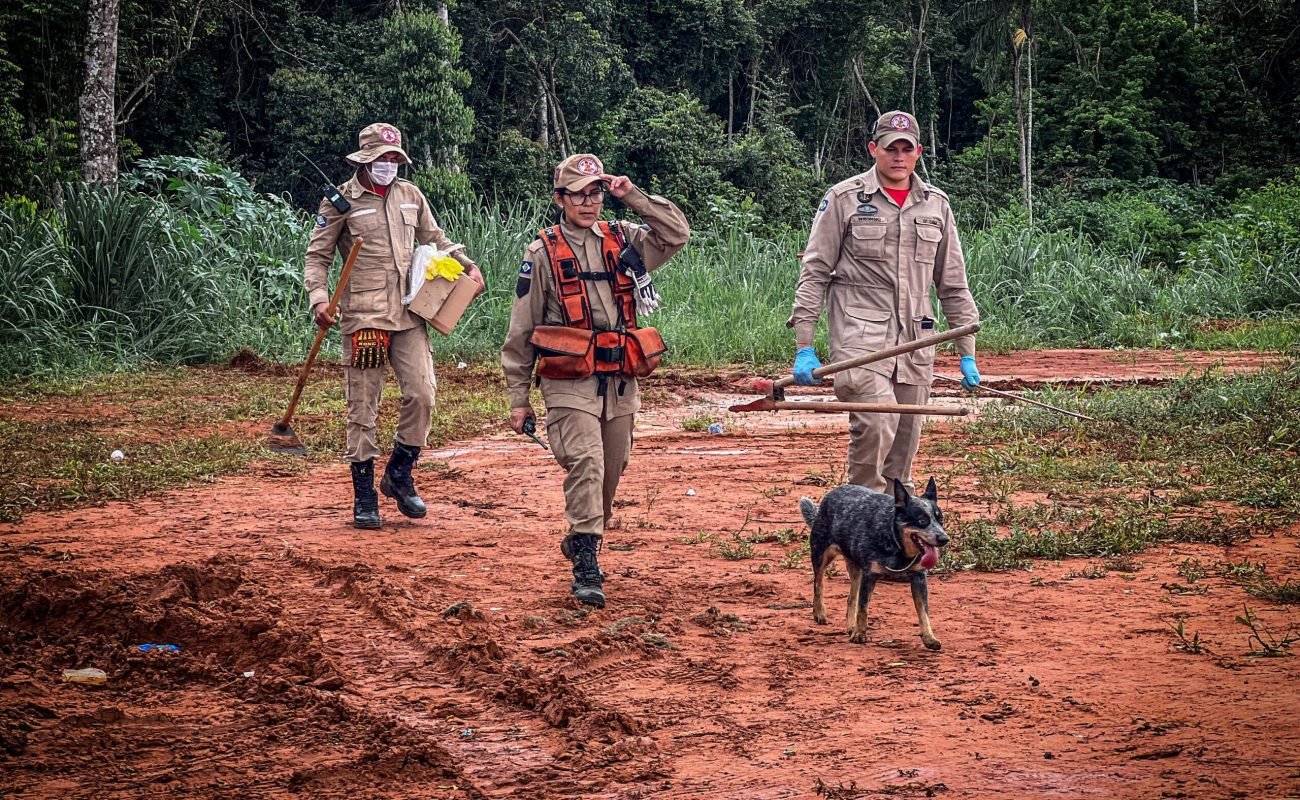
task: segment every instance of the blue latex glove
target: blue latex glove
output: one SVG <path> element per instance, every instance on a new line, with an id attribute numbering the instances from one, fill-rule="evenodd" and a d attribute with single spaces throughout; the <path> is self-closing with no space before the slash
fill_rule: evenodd
<path id="1" fill-rule="evenodd" d="M 816 355 L 813 347 L 804 347 L 797 350 L 793 368 L 793 375 L 797 384 L 807 386 L 820 384 L 822 380 L 811 373 L 822 365 Z"/>
<path id="2" fill-rule="evenodd" d="M 960 364 L 960 368 L 962 375 L 961 385 L 968 390 L 973 391 L 975 387 L 980 385 L 981 381 L 981 377 L 977 368 L 975 356 L 968 356 L 961 357 Z"/>

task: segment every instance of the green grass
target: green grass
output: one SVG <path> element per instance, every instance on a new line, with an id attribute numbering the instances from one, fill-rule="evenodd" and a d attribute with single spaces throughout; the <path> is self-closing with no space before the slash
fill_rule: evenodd
<path id="1" fill-rule="evenodd" d="M 1300 520 L 1300 360 L 1277 369 L 1239 377 L 1192 373 L 1170 384 L 1151 388 L 1106 389 L 1093 394 L 1056 392 L 1049 402 L 1083 410 L 1101 420 L 1095 424 L 1081 424 L 1045 411 L 1022 406 L 992 407 L 964 430 L 967 440 L 950 441 L 945 452 L 955 455 L 974 445 L 969 464 L 996 510 L 983 519 L 955 519 L 949 529 L 954 538 L 940 566 L 955 569 L 999 570 L 1019 568 L 1036 558 L 1057 560 L 1074 557 L 1123 558 L 1160 542 L 1199 542 L 1225 546 Z M 1227 575 L 1274 602 L 1293 602 L 1298 589 L 1290 580 L 1279 584 L 1251 572 L 1255 567 L 1236 565 Z M 1204 565 L 1185 562 L 1179 573 L 1190 583 L 1205 575 Z M 1048 500 L 1015 500 L 1025 493 Z"/>
<path id="2" fill-rule="evenodd" d="M 231 369 L 162 369 L 88 377 L 20 381 L 0 385 L 0 447 L 8 456 L 0 465 L 0 521 L 17 522 L 25 513 L 138 497 L 246 471 L 263 462 L 272 473 L 303 470 L 309 462 L 320 463 L 340 458 L 344 444 L 345 405 L 339 371 L 320 367 L 305 389 L 292 427 L 309 451 L 309 460 L 271 454 L 265 447 L 267 433 L 283 412 L 296 379 L 291 373 L 254 375 Z M 476 435 L 508 415 L 505 394 L 493 372 L 480 368 L 458 371 L 442 367 L 429 440 L 434 447 L 456 438 Z M 379 439 L 382 448 L 393 440 L 400 394 L 390 375 L 381 402 Z M 118 463 L 108 458 L 113 450 L 122 450 L 127 457 Z"/>
<path id="3" fill-rule="evenodd" d="M 226 176 L 229 209 L 199 213 L 176 194 L 111 193 L 71 186 L 61 213 L 41 215 L 24 206 L 0 203 L 0 346 L 7 354 L 0 375 L 58 375 L 154 364 L 224 363 L 243 347 L 277 362 L 299 360 L 313 334 L 301 277 L 302 258 L 311 218 Z M 969 278 L 984 324 L 978 340 L 982 352 L 1051 346 L 1211 347 L 1286 350 L 1300 346 L 1300 306 L 1294 265 L 1300 253 L 1264 254 L 1240 241 L 1202 250 L 1181 269 L 1149 269 L 1145 253 L 1099 249 L 1077 233 L 1036 231 L 1008 218 L 964 237 Z M 722 364 L 785 365 L 792 356 L 793 335 L 786 326 L 807 233 L 799 231 L 762 235 L 697 219 L 690 244 L 655 276 L 665 306 L 644 322 L 659 327 L 669 346 L 666 364 L 711 366 Z M 496 361 L 512 307 L 520 257 L 539 229 L 551 222 L 548 206 L 539 202 L 442 210 L 440 224 L 481 263 L 489 291 L 473 303 L 451 337 L 438 337 L 435 347 L 444 360 Z M 337 355 L 337 340 L 331 338 L 325 355 Z M 824 322 L 817 343 L 825 353 Z"/>

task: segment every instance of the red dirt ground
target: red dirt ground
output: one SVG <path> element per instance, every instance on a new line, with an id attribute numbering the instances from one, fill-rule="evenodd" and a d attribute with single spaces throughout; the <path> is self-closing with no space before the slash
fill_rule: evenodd
<path id="1" fill-rule="evenodd" d="M 923 649 L 906 589 L 885 584 L 872 601 L 870 643 L 850 644 L 841 625 L 812 623 L 808 561 L 782 568 L 792 544 L 759 543 L 753 559 L 725 560 L 718 549 L 737 532 L 804 530 L 795 504 L 800 494 L 821 495 L 810 477 L 840 470 L 847 438 L 841 416 L 786 413 L 729 418 L 725 436 L 684 432 L 679 421 L 749 398 L 728 390 L 717 382 L 656 379 L 621 493 L 620 526 L 606 537 L 607 608 L 584 614 L 568 601 L 569 575 L 556 547 L 562 530 L 561 472 L 540 448 L 503 428 L 427 456 L 449 466 L 420 476 L 431 516 L 407 521 L 385 500 L 383 531 L 352 530 L 346 466 L 328 464 L 296 477 L 277 476 L 275 468 L 158 498 L 61 513 L 30 514 L 21 526 L 0 526 L 0 792 L 14 798 L 120 798 L 165 794 L 202 798 L 747 798 L 990 797 L 1207 798 L 1300 796 L 1300 664 L 1295 658 L 1249 658 L 1246 629 L 1233 621 L 1247 604 L 1274 633 L 1300 621 L 1295 606 L 1272 606 L 1215 573 L 1196 582 L 1197 595 L 1177 592 L 1181 561 L 1265 563 L 1279 581 L 1300 567 L 1300 530 L 1270 531 L 1234 547 L 1168 545 L 1141 553 L 1138 572 L 1072 580 L 1090 561 L 1036 562 L 1028 572 L 935 574 L 931 582 L 932 617 L 943 651 Z M 1060 351 L 980 357 L 986 379 L 1002 387 L 1065 379 L 1154 380 L 1221 361 L 1225 369 L 1253 369 L 1269 359 L 1250 355 Z M 975 478 L 959 468 L 940 496 L 950 518 L 976 518 L 991 508 Z M 927 449 L 961 436 L 960 423 L 935 420 L 922 443 L 918 475 L 957 464 Z M 103 687 L 60 683 L 63 668 L 99 667 L 110 675 Z M 1213 653 L 1181 653 L 1170 625 L 1177 618 Z M 830 608 L 841 608 L 847 593 L 843 571 L 829 583 Z M 143 642 L 178 643 L 180 654 L 138 652 Z"/>

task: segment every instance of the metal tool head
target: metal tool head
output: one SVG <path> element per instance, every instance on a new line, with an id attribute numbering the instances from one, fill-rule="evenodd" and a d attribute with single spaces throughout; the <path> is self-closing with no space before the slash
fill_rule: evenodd
<path id="1" fill-rule="evenodd" d="M 771 397 L 763 397 L 744 404 L 737 404 L 730 406 L 728 410 L 734 412 L 765 411 L 776 411 L 776 401 Z"/>
<path id="2" fill-rule="evenodd" d="M 298 438 L 291 426 L 287 426 L 277 423 L 273 425 L 272 431 L 268 439 L 268 447 L 272 452 L 305 457 L 307 453 L 305 447 Z"/>

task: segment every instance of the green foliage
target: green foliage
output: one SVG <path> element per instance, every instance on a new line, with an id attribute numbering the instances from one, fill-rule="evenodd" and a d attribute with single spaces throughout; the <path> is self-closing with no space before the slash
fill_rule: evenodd
<path id="1" fill-rule="evenodd" d="M 725 138 L 721 122 L 688 93 L 642 88 L 632 91 L 624 103 L 606 112 L 599 122 L 593 150 L 602 154 L 607 169 L 623 171 L 648 190 L 670 197 L 692 211 L 702 210 L 709 200 L 734 190 L 723 180 L 717 163 Z"/>
<path id="2" fill-rule="evenodd" d="M 384 48 L 378 57 L 373 85 L 379 87 L 382 106 L 397 110 L 393 121 L 403 132 L 409 153 L 416 163 L 412 178 L 436 208 L 463 203 L 471 197 L 470 181 L 463 173 L 463 159 L 458 149 L 470 141 L 474 114 L 463 102 L 461 93 L 470 83 L 469 73 L 456 65 L 460 57 L 460 38 L 454 30 L 442 24 L 435 13 L 424 11 L 399 12 L 386 19 L 383 26 Z"/>

